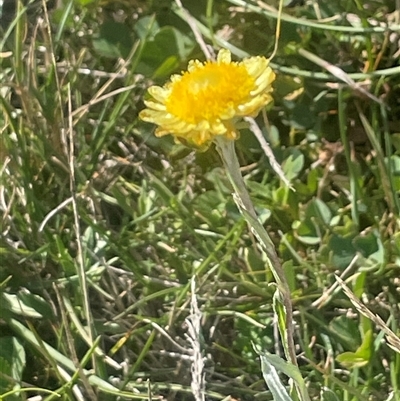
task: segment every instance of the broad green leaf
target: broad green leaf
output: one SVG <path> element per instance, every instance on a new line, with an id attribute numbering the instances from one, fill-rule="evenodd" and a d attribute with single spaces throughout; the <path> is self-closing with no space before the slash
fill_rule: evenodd
<path id="1" fill-rule="evenodd" d="M 25 297 L 25 301 L 20 295 L 4 293 L 1 296 L 2 299 L 0 301 L 1 305 L 1 309 L 4 309 L 5 311 L 9 311 L 15 314 L 31 318 L 40 318 L 44 316 L 32 307 L 33 299 L 29 297 Z"/>
<path id="2" fill-rule="evenodd" d="M 319 182 L 321 177 L 319 172 L 317 169 L 313 169 L 308 173 L 307 178 L 307 186 L 311 193 L 315 193 L 317 191 Z"/>
<path id="3" fill-rule="evenodd" d="M 346 316 L 342 315 L 335 318 L 330 322 L 329 327 L 331 331 L 336 337 L 340 339 L 341 343 L 348 349 L 356 350 L 359 345 L 361 341 L 358 325 L 353 320 Z"/>
<path id="4" fill-rule="evenodd" d="M 351 352 L 346 352 L 339 354 L 336 358 L 336 360 L 346 367 L 349 368 L 354 368 L 361 367 L 365 366 L 368 362 L 361 356 L 357 355 L 357 353 Z"/>
<path id="5" fill-rule="evenodd" d="M 304 90 L 304 86 L 303 79 L 282 74 L 277 78 L 274 91 L 280 98 L 286 98 L 295 96 L 290 96 L 297 92 Z"/>
<path id="6" fill-rule="evenodd" d="M 42 298 L 42 297 L 27 291 L 22 291 L 17 293 L 17 297 L 23 302 L 26 307 L 31 308 L 41 315 L 43 317 L 47 319 L 52 319 L 54 316 L 53 312 L 49 303 Z"/>
<path id="7" fill-rule="evenodd" d="M 359 348 L 356 350 L 356 354 L 363 357 L 368 361 L 369 361 L 372 355 L 372 351 L 373 347 L 372 348 L 373 342 L 373 334 L 372 330 L 368 330 L 365 334 L 363 341 Z"/>
<path id="8" fill-rule="evenodd" d="M 351 237 L 344 237 L 339 235 L 333 234 L 329 240 L 328 244 L 328 248 L 332 256 L 331 261 L 334 266 L 340 269 L 343 269 L 347 267 L 356 254 L 356 250 L 353 245 Z"/>
<path id="9" fill-rule="evenodd" d="M 154 16 L 144 16 L 146 17 L 141 18 L 135 23 L 134 30 L 135 32 L 141 40 L 150 39 L 154 37 L 159 30 L 160 28 Z"/>
<path id="10" fill-rule="evenodd" d="M 339 354 L 336 358 L 336 360 L 348 368 L 355 368 L 362 367 L 366 365 L 370 362 L 370 357 L 371 359 L 373 345 L 372 344 L 373 341 L 372 330 L 369 330 L 366 334 L 360 347 L 354 352 L 346 352 Z"/>
<path id="11" fill-rule="evenodd" d="M 127 57 L 133 45 L 132 33 L 126 24 L 111 21 L 107 21 L 101 25 L 99 35 L 99 37 L 93 40 L 93 45 L 96 50 L 101 56 L 110 58 Z"/>
<path id="12" fill-rule="evenodd" d="M 353 244 L 356 250 L 360 252 L 363 257 L 377 263 L 384 263 L 385 259 L 385 250 L 378 232 L 375 230 L 366 234 L 360 234 L 353 239 Z"/>
<path id="13" fill-rule="evenodd" d="M 314 218 L 318 219 L 322 223 L 328 226 L 330 222 L 332 217 L 332 214 L 328 206 L 321 200 L 317 198 L 310 201 L 308 205 L 306 211 L 306 218 L 310 219 Z"/>
<path id="14" fill-rule="evenodd" d="M 298 224 L 294 224 L 295 234 L 297 239 L 303 243 L 307 245 L 315 245 L 321 243 L 320 233 L 319 233 L 316 225 L 309 219 L 302 222 L 295 222 Z"/>
<path id="15" fill-rule="evenodd" d="M 304 166 L 304 156 L 302 153 L 298 152 L 293 152 L 284 162 L 282 168 L 285 175 L 288 180 L 291 181 L 299 175 Z"/>
<path id="16" fill-rule="evenodd" d="M 310 113 L 309 105 L 302 103 L 297 103 L 291 111 L 290 122 L 293 128 L 301 129 L 308 129 L 312 128 L 315 122 L 315 118 L 314 114 Z"/>
<path id="17" fill-rule="evenodd" d="M 160 29 L 156 34 L 152 40 L 146 42 L 142 52 L 140 60 L 137 68 L 137 72 L 156 78 L 163 78 L 168 76 L 175 71 L 182 61 L 186 61 L 186 60 L 193 48 L 193 41 L 190 39 L 175 28 L 166 26 Z"/>

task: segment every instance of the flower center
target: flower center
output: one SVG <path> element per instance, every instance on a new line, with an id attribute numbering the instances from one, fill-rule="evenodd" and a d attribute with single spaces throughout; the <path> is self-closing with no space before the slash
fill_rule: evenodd
<path id="1" fill-rule="evenodd" d="M 253 78 L 249 74 L 244 66 L 236 63 L 222 63 L 208 62 L 203 65 L 195 65 L 191 71 L 184 73 L 180 80 L 173 82 L 170 95 L 166 101 L 166 107 L 168 112 L 178 117 L 186 122 L 195 124 L 201 121 L 206 120 L 211 122 L 217 119 L 229 119 L 237 107 L 247 101 L 251 91 L 255 89 L 255 83 Z"/>

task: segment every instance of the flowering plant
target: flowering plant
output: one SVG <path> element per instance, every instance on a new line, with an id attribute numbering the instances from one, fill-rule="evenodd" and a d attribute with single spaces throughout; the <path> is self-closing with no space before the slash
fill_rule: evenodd
<path id="1" fill-rule="evenodd" d="M 275 74 L 269 66 L 269 61 L 264 57 L 251 57 L 239 62 L 232 62 L 230 50 L 223 49 L 218 52 L 217 61 L 208 61 L 204 63 L 197 60 L 193 60 L 189 62 L 188 70 L 180 75 L 173 75 L 170 81 L 163 86 L 151 86 L 148 91 L 153 99 L 145 101 L 147 108 L 140 113 L 140 119 L 158 125 L 155 135 L 160 136 L 172 134 L 177 140 L 196 147 L 206 149 L 216 136 L 222 136 L 228 139 L 235 139 L 239 136 L 236 127 L 236 121 L 241 117 L 255 117 L 263 107 L 272 102 L 272 83 L 275 78 Z"/>
<path id="2" fill-rule="evenodd" d="M 281 336 L 287 358 L 295 370 L 297 363 L 293 334 L 293 318 L 290 291 L 283 268 L 272 241 L 257 215 L 245 185 L 240 169 L 234 146 L 234 139 L 238 138 L 237 121 L 242 118 L 256 125 L 251 118 L 256 116 L 261 109 L 272 102 L 272 84 L 275 79 L 275 74 L 269 66 L 269 60 L 264 57 L 250 57 L 240 62 L 232 62 L 230 50 L 221 49 L 216 60 L 203 63 L 196 60 L 189 62 L 188 70 L 180 75 L 174 75 L 163 87 L 153 86 L 149 88 L 150 100 L 145 101 L 147 108 L 140 113 L 141 120 L 157 124 L 156 136 L 171 134 L 179 141 L 202 150 L 206 149 L 214 142 L 224 164 L 234 190 L 233 197 L 239 209 L 267 255 L 267 263 L 273 274 L 277 285 L 277 292 L 274 298 L 274 309 L 278 319 Z M 298 381 L 296 389 L 302 395 L 304 385 Z M 284 178 L 281 168 L 273 168 Z M 271 160 L 271 165 L 277 164 L 275 160 Z M 302 400 L 310 400 L 301 395 Z M 273 157 L 272 150 L 269 154 Z"/>

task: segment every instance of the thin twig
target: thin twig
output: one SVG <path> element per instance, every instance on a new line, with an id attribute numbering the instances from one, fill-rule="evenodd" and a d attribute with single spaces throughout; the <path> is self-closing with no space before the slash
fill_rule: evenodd
<path id="1" fill-rule="evenodd" d="M 290 189 L 294 190 L 293 186 L 291 185 L 289 181 L 286 177 L 280 165 L 277 161 L 268 143 L 265 139 L 260 128 L 254 119 L 250 117 L 245 117 L 244 120 L 248 122 L 251 130 L 260 144 L 261 147 L 268 159 L 270 164 L 273 169 L 281 179 Z"/>
<path id="2" fill-rule="evenodd" d="M 38 232 L 42 232 L 45 226 L 50 219 L 65 207 L 73 201 L 72 197 L 69 197 L 57 206 L 46 215 L 39 227 Z"/>
<path id="3" fill-rule="evenodd" d="M 207 60 L 215 60 L 215 57 L 211 52 L 209 48 L 205 42 L 196 22 L 190 14 L 183 6 L 181 0 L 174 0 L 177 5 L 181 10 L 183 14 L 186 18 L 186 21 L 190 27 L 195 37 L 196 41 L 199 45 L 203 52 Z"/>
<path id="4" fill-rule="evenodd" d="M 143 318 L 142 321 L 148 324 L 149 324 L 162 335 L 167 339 L 179 350 L 184 354 L 191 354 L 191 351 L 188 352 L 188 350 L 175 341 L 167 332 L 167 331 L 158 324 L 147 318 Z"/>
<path id="5" fill-rule="evenodd" d="M 346 295 L 352 303 L 357 310 L 363 315 L 369 319 L 379 328 L 386 334 L 387 345 L 395 351 L 400 354 L 400 339 L 387 325 L 382 319 L 379 315 L 375 314 L 368 309 L 354 294 L 341 278 L 335 275 L 335 278 L 343 290 Z"/>
<path id="6" fill-rule="evenodd" d="M 311 304 L 311 306 L 316 308 L 319 309 L 324 306 L 325 306 L 328 301 L 331 297 L 331 296 L 339 285 L 339 282 L 337 281 L 328 289 L 325 291 L 323 293 L 320 297 Z M 356 265 L 356 263 L 359 259 L 359 255 L 357 254 L 351 261 L 350 263 L 345 270 L 341 273 L 340 278 L 341 279 L 343 280 L 351 271 Z"/>

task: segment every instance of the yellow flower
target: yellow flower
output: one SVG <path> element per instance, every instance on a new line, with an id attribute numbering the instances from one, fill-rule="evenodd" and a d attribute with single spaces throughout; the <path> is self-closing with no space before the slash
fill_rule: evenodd
<path id="1" fill-rule="evenodd" d="M 269 61 L 264 57 L 251 57 L 239 62 L 232 62 L 230 50 L 223 49 L 219 51 L 217 61 L 209 61 L 202 63 L 197 60 L 189 62 L 188 70 L 180 75 L 173 75 L 170 80 L 163 87 L 153 86 L 147 90 L 153 99 L 145 101 L 147 108 L 140 113 L 140 119 L 158 125 L 156 136 L 171 134 L 183 142 L 199 147 L 207 147 L 216 136 L 222 135 L 229 139 L 235 139 L 239 136 L 235 127 L 235 123 L 238 117 L 250 116 L 255 117 L 263 107 L 272 101 L 272 89 L 271 85 L 275 78 L 275 74 L 269 66 Z"/>

